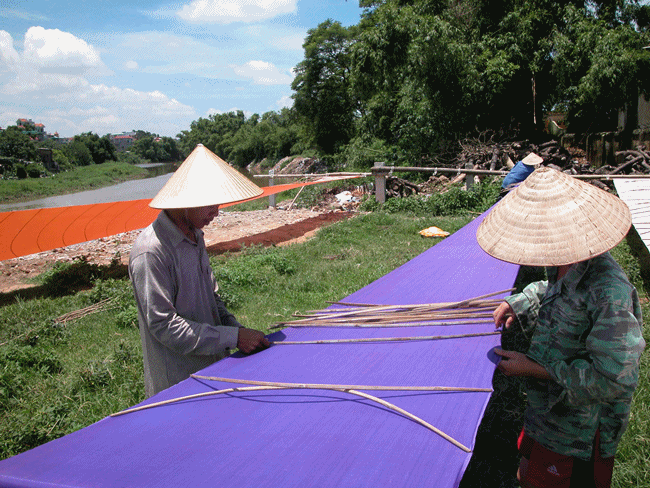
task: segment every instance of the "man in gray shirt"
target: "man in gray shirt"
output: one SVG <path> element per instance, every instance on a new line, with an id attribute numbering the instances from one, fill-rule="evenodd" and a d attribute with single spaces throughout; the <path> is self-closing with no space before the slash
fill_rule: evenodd
<path id="1" fill-rule="evenodd" d="M 146 396 L 151 396 L 181 381 L 227 355 L 236 346 L 241 352 L 248 353 L 268 347 L 269 343 L 262 332 L 243 327 L 227 309 L 218 294 L 218 286 L 213 275 L 201 229 L 218 215 L 219 205 L 260 195 L 261 190 L 200 144 L 185 161 L 151 203 L 152 207 L 162 209 L 156 220 L 140 234 L 130 253 L 129 270 L 138 309 L 139 326 L 143 349 Z"/>

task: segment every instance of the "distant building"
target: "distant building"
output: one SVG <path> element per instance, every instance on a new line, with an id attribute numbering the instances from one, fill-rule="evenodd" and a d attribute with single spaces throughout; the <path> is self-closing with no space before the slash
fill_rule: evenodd
<path id="1" fill-rule="evenodd" d="M 17 120 L 17 127 L 21 129 L 27 135 L 33 140 L 37 141 L 41 141 L 45 139 L 44 125 L 40 123 L 35 123 L 30 119 L 26 119 L 22 118 Z"/>
<path id="2" fill-rule="evenodd" d="M 109 135 L 110 140 L 111 140 L 116 148 L 117 152 L 124 152 L 128 150 L 133 144 L 136 140 L 135 136 L 135 132 L 131 132 L 127 133 L 113 135 Z"/>
<path id="3" fill-rule="evenodd" d="M 44 124 L 40 123 L 36 123 L 31 119 L 22 118 L 17 120 L 16 125 L 26 134 L 34 141 L 41 141 L 51 139 L 58 140 L 58 133 L 52 134 L 46 133 Z"/>

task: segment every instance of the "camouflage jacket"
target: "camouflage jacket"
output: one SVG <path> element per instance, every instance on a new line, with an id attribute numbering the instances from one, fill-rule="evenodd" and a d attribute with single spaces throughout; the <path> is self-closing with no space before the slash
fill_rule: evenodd
<path id="1" fill-rule="evenodd" d="M 617 446 L 628 423 L 633 392 L 638 382 L 640 357 L 645 345 L 642 333 L 642 317 L 637 291 L 629 282 L 623 271 L 608 252 L 589 260 L 574 264 L 561 280 L 557 280 L 557 268 L 547 268 L 549 280 L 530 284 L 521 293 L 507 298 L 517 317 L 535 325 L 528 356 L 543 366 L 551 376 L 553 380 L 538 380 L 528 377 L 527 390 L 528 407 L 525 414 L 524 429 L 528 435 L 555 453 L 589 460 L 596 431 L 600 429 L 600 450 L 603 457 L 615 456 Z"/>

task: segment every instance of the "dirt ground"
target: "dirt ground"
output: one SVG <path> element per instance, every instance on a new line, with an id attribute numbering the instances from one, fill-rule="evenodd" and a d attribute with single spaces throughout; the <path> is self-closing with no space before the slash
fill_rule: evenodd
<path id="1" fill-rule="evenodd" d="M 319 228 L 354 215 L 353 211 L 324 207 L 312 209 L 294 209 L 286 210 L 270 208 L 263 210 L 243 212 L 229 211 L 225 210 L 204 229 L 206 243 L 209 253 L 214 254 L 239 251 L 242 246 L 260 245 L 269 246 L 303 241 L 314 235 Z M 34 279 L 58 261 L 70 261 L 84 257 L 91 263 L 102 265 L 109 265 L 113 259 L 118 259 L 122 265 L 128 264 L 129 253 L 133 242 L 141 231 L 137 230 L 66 247 L 8 260 L 0 261 L 0 295 L 34 287 Z"/>

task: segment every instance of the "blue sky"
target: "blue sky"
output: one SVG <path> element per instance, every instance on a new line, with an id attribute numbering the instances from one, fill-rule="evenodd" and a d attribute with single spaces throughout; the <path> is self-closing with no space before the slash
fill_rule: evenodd
<path id="1" fill-rule="evenodd" d="M 237 110 L 248 114 L 276 111 L 292 104 L 291 95 L 292 70 L 303 58 L 302 46 L 308 30 L 330 18 L 348 26 L 358 23 L 362 11 L 355 0 L 185 0 L 173 3 L 137 0 L 3 0 L 0 4 L 0 128 L 15 125 L 17 118 L 27 118 L 45 124 L 45 131 L 67 137 L 90 131 L 100 135 L 140 129 L 165 136 L 175 136 L 200 117 Z"/>

